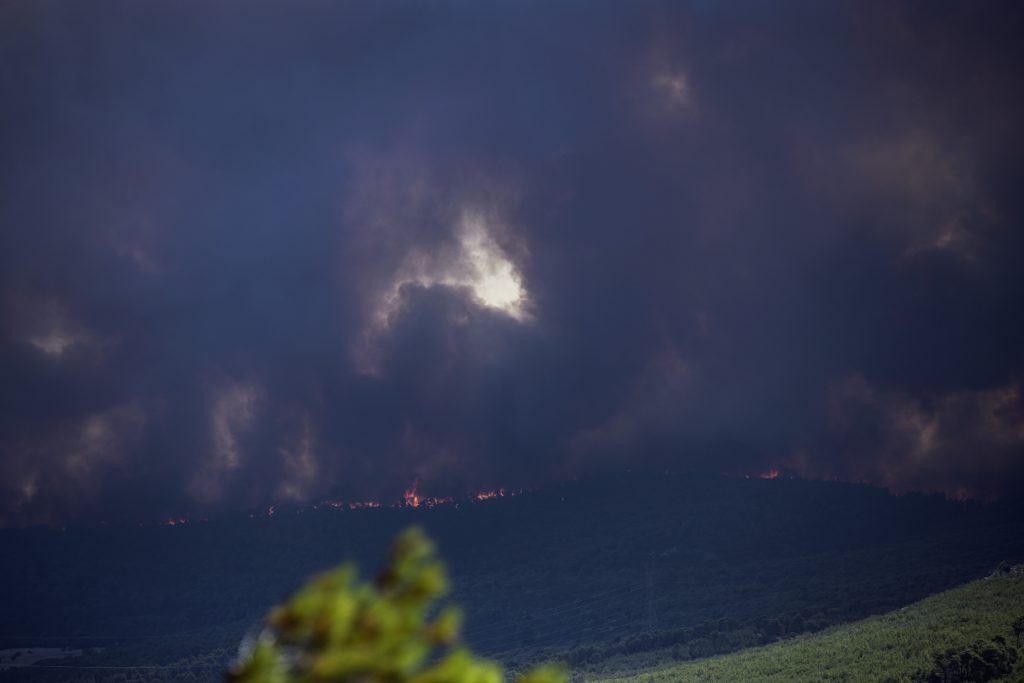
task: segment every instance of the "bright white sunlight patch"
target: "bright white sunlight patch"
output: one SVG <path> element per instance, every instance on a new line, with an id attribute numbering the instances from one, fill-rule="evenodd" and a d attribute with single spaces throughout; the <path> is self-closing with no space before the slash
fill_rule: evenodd
<path id="1" fill-rule="evenodd" d="M 474 214 L 465 214 L 462 220 L 461 246 L 462 250 L 461 259 L 464 269 L 457 270 L 454 274 L 447 274 L 440 283 L 468 287 L 479 302 L 488 307 L 500 310 L 517 319 L 522 319 L 524 315 L 523 307 L 525 296 L 520 275 L 488 233 L 484 217 Z"/>
<path id="2" fill-rule="evenodd" d="M 402 306 L 404 286 L 416 286 L 426 288 L 441 286 L 462 290 L 479 307 L 500 313 L 522 323 L 530 321 L 529 296 L 519 271 L 495 238 L 495 231 L 500 228 L 499 219 L 488 213 L 465 209 L 460 215 L 454 242 L 429 254 L 414 250 L 408 254 L 388 287 L 381 292 L 374 307 L 370 323 L 363 333 L 353 352 L 356 365 L 361 373 L 372 375 L 377 372 L 379 335 L 390 329 Z"/>
<path id="3" fill-rule="evenodd" d="M 500 311 L 517 320 L 523 321 L 528 317 L 525 308 L 527 297 L 520 274 L 492 236 L 485 215 L 467 210 L 460 218 L 457 252 L 453 254 L 411 254 L 383 298 L 376 314 L 378 324 L 387 327 L 391 316 L 399 309 L 402 286 L 412 284 L 425 287 L 444 286 L 468 290 L 475 302 L 481 306 Z"/>

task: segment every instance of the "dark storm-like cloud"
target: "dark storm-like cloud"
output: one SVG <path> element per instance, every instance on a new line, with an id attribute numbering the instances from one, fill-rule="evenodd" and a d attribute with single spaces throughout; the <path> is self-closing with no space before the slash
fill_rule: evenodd
<path id="1" fill-rule="evenodd" d="M 415 478 L 426 492 L 444 496 L 479 487 L 527 486 L 607 467 L 648 466 L 742 473 L 784 466 L 805 474 L 988 497 L 1019 494 L 1024 481 L 1020 391 L 1024 342 L 1020 176 L 1019 10 L 1009 5 L 623 3 L 542 5 L 420 4 L 107 4 L 97 7 L 17 2 L 5 5 L 0 54 L 0 193 L 0 519 L 8 523 L 164 515 L 336 497 L 393 499 Z"/>

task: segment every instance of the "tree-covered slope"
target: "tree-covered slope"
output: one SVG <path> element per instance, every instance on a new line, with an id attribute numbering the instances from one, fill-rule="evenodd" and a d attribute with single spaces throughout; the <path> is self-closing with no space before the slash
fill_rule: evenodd
<path id="1" fill-rule="evenodd" d="M 413 524 L 424 527 L 436 541 L 452 575 L 453 601 L 466 611 L 465 641 L 477 651 L 518 670 L 540 661 L 562 661 L 587 676 L 610 675 L 741 650 L 886 612 L 985 575 L 1001 561 L 1024 562 L 1024 537 L 1020 533 L 1020 504 L 949 501 L 939 496 L 894 496 L 881 489 L 844 483 L 619 473 L 614 476 L 565 484 L 506 498 L 439 506 L 344 510 L 278 509 L 274 515 L 229 516 L 183 525 L 0 530 L 0 648 L 65 647 L 88 652 L 56 668 L 0 673 L 0 680 L 145 680 L 213 681 L 263 613 L 315 573 L 349 559 L 365 570 L 374 566 L 395 534 Z"/>
<path id="2" fill-rule="evenodd" d="M 950 651 L 954 656 L 972 652 L 983 656 L 986 649 L 1006 652 L 1012 660 L 1017 644 L 1012 624 L 1024 615 L 1024 571 L 1019 567 L 1013 573 L 979 580 L 925 599 L 908 607 L 815 634 L 801 636 L 769 645 L 618 678 L 603 679 L 602 683 L 642 683 L 676 681 L 763 681 L 767 682 L 836 681 L 886 681 L 897 682 L 923 680 L 936 668 L 936 658 Z M 1024 680 L 1024 666 L 1018 658 L 1013 673 L 993 680 Z M 977 678 L 952 678 L 948 680 L 985 680 Z"/>

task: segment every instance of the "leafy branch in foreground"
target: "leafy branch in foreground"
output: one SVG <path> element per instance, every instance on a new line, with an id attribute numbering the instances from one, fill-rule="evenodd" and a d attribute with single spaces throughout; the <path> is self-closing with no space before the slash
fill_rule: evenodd
<path id="1" fill-rule="evenodd" d="M 455 607 L 445 607 L 435 614 L 435 603 L 449 588 L 445 568 L 436 556 L 434 546 L 421 530 L 413 528 L 400 535 L 393 547 L 390 561 L 373 583 L 358 583 L 356 569 L 351 563 L 314 578 L 285 603 L 272 609 L 254 646 L 227 675 L 229 683 L 504 683 L 504 672 L 498 663 L 477 657 L 458 641 L 462 615 Z M 558 666 L 544 666 L 533 670 L 518 679 L 519 683 L 565 683 L 566 673 Z"/>

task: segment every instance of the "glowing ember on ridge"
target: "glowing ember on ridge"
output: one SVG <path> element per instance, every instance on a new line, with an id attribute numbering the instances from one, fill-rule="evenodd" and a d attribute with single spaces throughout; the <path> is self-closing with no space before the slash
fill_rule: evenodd
<path id="1" fill-rule="evenodd" d="M 356 509 L 379 508 L 383 505 L 378 501 L 355 501 L 353 502 L 349 502 L 346 506 L 350 509 Z"/>
<path id="2" fill-rule="evenodd" d="M 421 497 L 417 494 L 418 480 L 414 480 L 408 489 L 407 488 L 403 495 L 403 501 L 406 506 L 413 507 L 419 507 L 422 501 Z"/>
<path id="3" fill-rule="evenodd" d="M 414 508 L 421 507 L 434 507 L 440 505 L 455 504 L 455 499 L 451 497 L 429 497 L 421 496 L 418 492 L 418 480 L 414 480 L 410 486 L 404 493 L 401 505 Z"/>
<path id="4" fill-rule="evenodd" d="M 430 508 L 450 505 L 458 507 L 459 503 L 469 503 L 515 496 L 523 493 L 523 489 L 513 490 L 502 488 L 471 492 L 459 497 L 447 496 L 438 497 L 421 495 L 418 490 L 419 481 L 415 480 L 404 492 L 401 499 L 388 505 L 377 500 L 357 500 L 329 499 L 305 506 L 289 507 L 289 511 L 299 514 L 307 510 L 318 510 L 325 507 L 334 510 L 359 510 L 389 508 Z M 164 519 L 160 524 L 168 526 L 186 525 L 192 521 L 188 515 Z M 274 517 L 279 510 L 272 505 L 249 514 L 249 518 L 266 517 Z M 208 517 L 202 517 L 201 522 L 209 522 Z"/>

